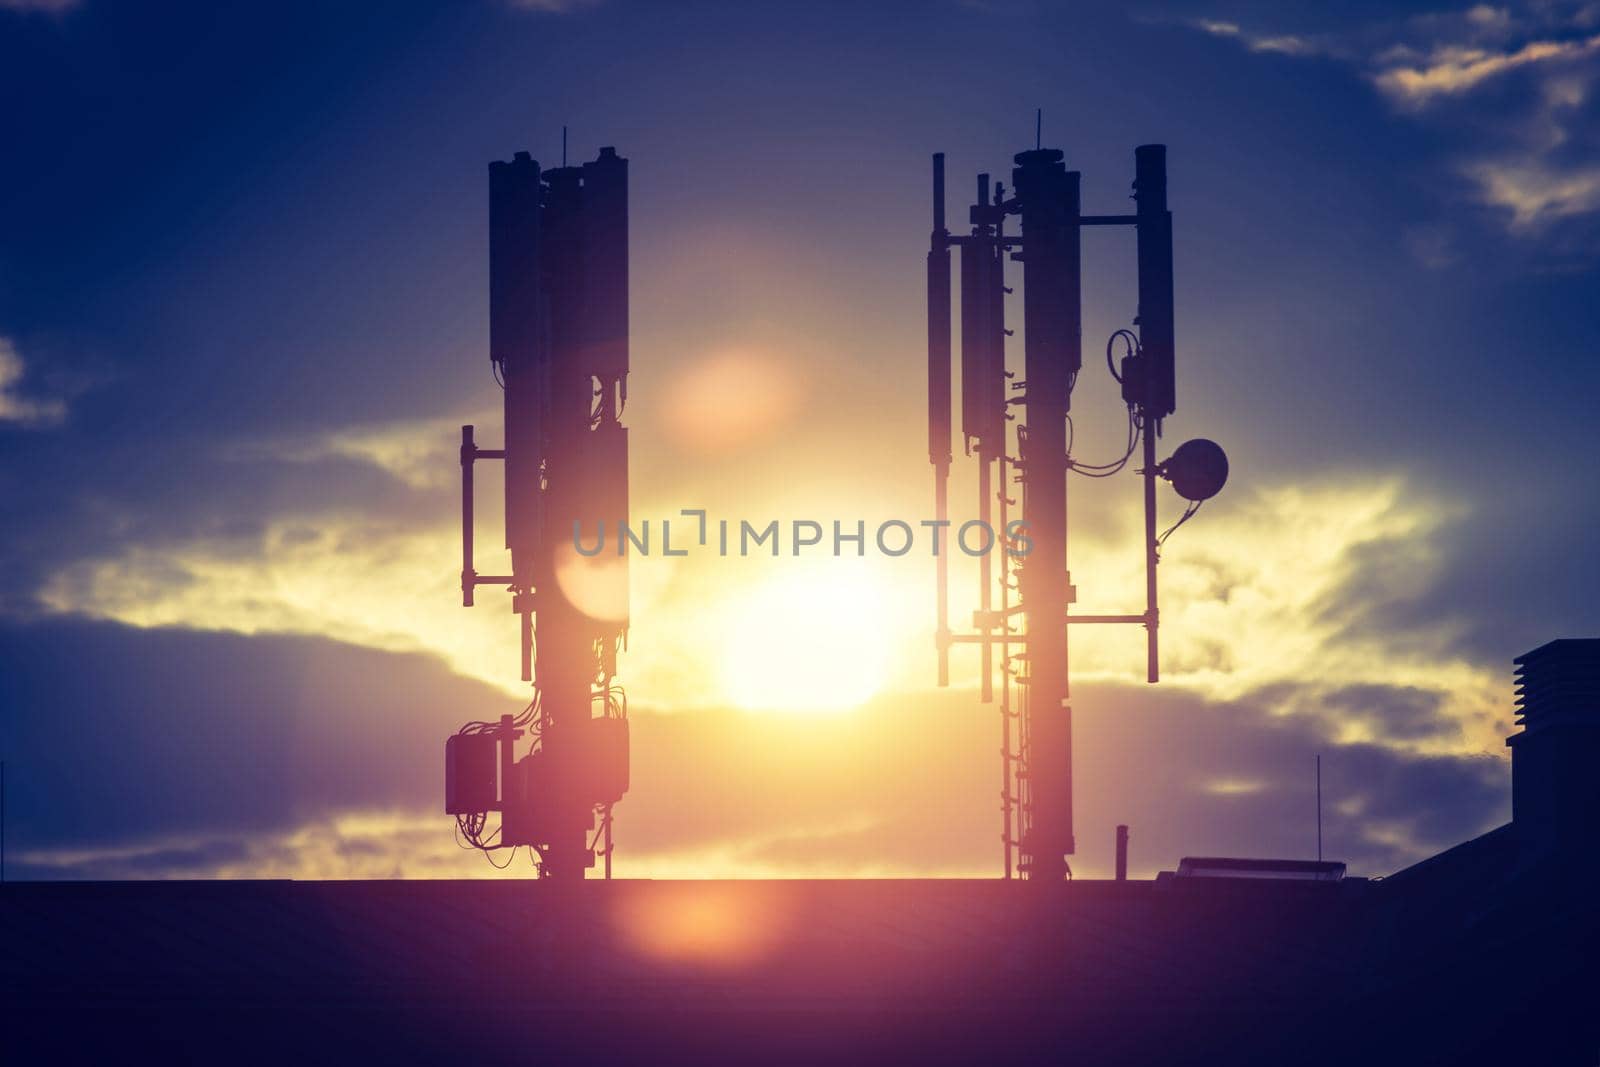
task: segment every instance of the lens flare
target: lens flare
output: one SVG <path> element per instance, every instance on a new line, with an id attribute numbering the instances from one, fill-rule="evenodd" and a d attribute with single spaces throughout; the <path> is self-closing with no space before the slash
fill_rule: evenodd
<path id="1" fill-rule="evenodd" d="M 759 887 L 746 883 L 739 887 L 709 883 L 653 883 L 648 891 L 620 898 L 612 919 L 627 944 L 644 956 L 691 966 L 728 967 L 748 966 L 762 960 L 786 938 L 792 907 L 782 886 Z"/>
<path id="2" fill-rule="evenodd" d="M 739 350 L 716 352 L 696 360 L 676 375 L 665 400 L 666 428 L 673 442 L 686 451 L 703 455 L 725 453 L 782 432 L 800 408 L 803 390 L 802 379 L 787 362 L 769 354 Z"/>

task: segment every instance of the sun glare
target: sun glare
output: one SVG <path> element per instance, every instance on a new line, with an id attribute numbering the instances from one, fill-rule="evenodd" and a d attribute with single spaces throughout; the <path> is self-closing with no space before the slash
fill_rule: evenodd
<path id="1" fill-rule="evenodd" d="M 777 576 L 730 602 L 723 619 L 721 682 L 724 698 L 744 709 L 781 711 L 844 711 L 861 705 L 882 689 L 890 669 L 890 600 L 885 586 L 865 567 L 853 567 L 835 558 L 818 565 Z"/>

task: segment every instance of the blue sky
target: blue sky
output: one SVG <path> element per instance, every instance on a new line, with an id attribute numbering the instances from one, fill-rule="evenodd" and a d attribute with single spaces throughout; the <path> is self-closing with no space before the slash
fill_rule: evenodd
<path id="1" fill-rule="evenodd" d="M 929 152 L 949 153 L 954 212 L 976 170 L 1003 172 L 1043 109 L 1044 138 L 1083 171 L 1088 210 L 1120 211 L 1136 143 L 1169 144 L 1178 269 L 1179 407 L 1172 432 L 1222 440 L 1234 461 L 1233 483 L 1170 549 L 1170 687 L 1136 690 L 1116 648 L 1091 663 L 1084 716 L 1108 715 L 1079 786 L 1107 825 L 1141 812 L 1153 866 L 1202 850 L 1291 851 L 1305 835 L 1282 819 L 1316 751 L 1346 789 L 1332 840 L 1365 870 L 1386 870 L 1503 820 L 1510 657 L 1551 638 L 1595 632 L 1597 499 L 1585 458 L 1595 410 L 1600 238 L 1600 6 L 1190 5 L 561 3 L 166 5 L 0 0 L 0 392 L 0 638 L 14 846 L 32 874 L 453 872 L 436 806 L 435 745 L 458 721 L 507 699 L 509 619 L 452 607 L 453 426 L 474 419 L 499 435 L 487 362 L 486 162 L 525 148 L 553 164 L 565 124 L 577 160 L 615 143 L 632 166 L 635 507 L 923 508 L 921 270 Z M 839 802 L 755 802 L 756 824 L 726 815 L 735 787 L 692 786 L 641 747 L 633 848 L 663 871 L 970 871 L 992 863 L 989 713 L 964 692 L 925 694 L 926 673 L 897 680 L 863 710 L 804 728 L 868 766 L 908 731 L 907 706 L 926 700 L 949 725 L 896 789 L 838 789 Z M 664 666 L 696 585 L 681 574 L 634 639 L 639 731 L 717 768 L 744 713 Z M 732 350 L 784 381 L 783 427 L 751 427 L 734 450 L 697 448 L 687 382 Z M 1093 237 L 1085 349 L 1129 318 L 1127 251 Z M 228 767 L 257 747 L 295 788 L 289 800 L 230 796 Z M 1084 495 L 1085 569 L 1118 544 L 1127 501 Z M 797 775 L 790 721 L 756 720 L 750 758 Z M 1105 768 L 1145 765 L 1174 782 L 1153 794 Z M 151 769 L 194 788 L 180 803 L 151 785 Z M 1103 403 L 1079 427 L 1091 442 L 1118 414 Z M 660 813 L 698 797 L 694 834 Z M 889 858 L 862 843 L 889 836 L 919 844 Z M 297 867 L 288 841 L 334 841 Z M 328 750 L 368 767 L 353 787 Z M 698 575 L 714 591 L 746 580 Z"/>

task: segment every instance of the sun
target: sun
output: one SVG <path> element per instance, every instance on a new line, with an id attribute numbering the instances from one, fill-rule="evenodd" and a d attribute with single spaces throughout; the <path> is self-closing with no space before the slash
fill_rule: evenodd
<path id="1" fill-rule="evenodd" d="M 723 616 L 720 679 L 724 699 L 747 710 L 818 712 L 846 711 L 864 704 L 884 686 L 892 667 L 890 599 L 883 584 L 865 567 L 851 565 L 855 562 L 833 558 L 795 566 L 731 600 Z"/>

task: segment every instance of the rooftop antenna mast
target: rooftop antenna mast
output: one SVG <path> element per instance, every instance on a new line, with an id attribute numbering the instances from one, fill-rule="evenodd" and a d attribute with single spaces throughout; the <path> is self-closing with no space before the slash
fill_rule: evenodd
<path id="1" fill-rule="evenodd" d="M 628 162 L 608 146 L 591 163 L 543 171 L 527 152 L 490 165 L 490 361 L 504 395 L 505 446 L 496 450 L 477 448 L 472 425 L 462 427 L 463 604 L 472 607 L 476 586 L 505 587 L 521 629 L 521 679 L 531 683 L 531 699 L 521 713 L 466 725 L 446 744 L 446 811 L 456 817 L 459 837 L 484 852 L 530 847 L 542 877 L 581 880 L 601 855 L 606 878 L 612 871 L 612 808 L 627 790 L 629 773 L 626 694 L 615 679 L 628 628 L 625 551 L 619 533 L 628 516 L 628 432 L 621 424 L 629 365 L 628 302 Z M 510 574 L 479 575 L 473 560 L 473 469 L 477 459 L 504 460 L 506 544 Z M 603 611 L 581 595 L 591 574 L 573 541 L 597 523 L 602 546 L 607 525 L 619 535 L 616 552 L 603 565 L 622 567 L 623 593 Z M 614 574 L 596 583 L 615 588 Z"/>
<path id="2" fill-rule="evenodd" d="M 935 470 L 935 518 L 949 527 L 948 487 L 953 435 L 950 248 L 960 251 L 960 420 L 965 453 L 978 461 L 978 519 L 988 525 L 998 512 L 998 590 L 991 552 L 979 557 L 980 597 L 971 632 L 952 633 L 948 617 L 948 560 L 936 551 L 938 681 L 948 686 L 950 647 L 975 643 L 980 653 L 980 699 L 993 701 L 993 657 L 998 648 L 1001 670 L 1003 843 L 1006 875 L 1052 882 L 1071 876 L 1067 858 L 1075 852 L 1067 633 L 1072 624 L 1138 624 L 1147 630 L 1147 681 L 1159 680 L 1156 566 L 1162 541 L 1225 483 L 1228 463 L 1220 448 L 1206 439 L 1187 442 L 1163 463 L 1156 462 L 1156 439 L 1175 408 L 1171 215 L 1167 208 L 1165 146 L 1148 144 L 1135 150 L 1134 215 L 1084 215 L 1080 205 L 1080 173 L 1066 169 L 1062 150 L 1042 148 L 1042 109 L 1037 109 L 1035 149 L 1015 155 L 1011 190 L 979 173 L 967 234 L 952 234 L 945 224 L 944 154 L 933 155 L 933 226 L 927 263 L 929 456 Z M 1129 428 L 1126 453 L 1107 464 L 1088 463 L 1073 457 L 1067 427 L 1072 393 L 1082 366 L 1081 241 L 1085 227 L 1134 226 L 1137 239 L 1137 330 L 1118 329 L 1107 343 L 1107 365 L 1120 386 Z M 1146 606 L 1139 614 L 1072 615 L 1076 594 L 1067 565 L 1068 475 L 1107 478 L 1125 468 L 1142 445 Z M 1021 378 L 1006 367 L 1006 260 L 1022 262 L 1025 338 Z M 1179 521 L 1157 537 L 1155 479 L 1165 477 L 1188 503 Z M 1020 519 L 1010 517 L 1018 502 L 1007 493 L 1020 484 Z M 1006 232 L 1013 217 L 1021 233 Z"/>
<path id="3" fill-rule="evenodd" d="M 1316 791 L 1316 819 L 1317 841 L 1317 858 L 1320 863 L 1323 858 L 1322 819 L 1321 757 L 1318 752 L 1315 763 Z"/>

